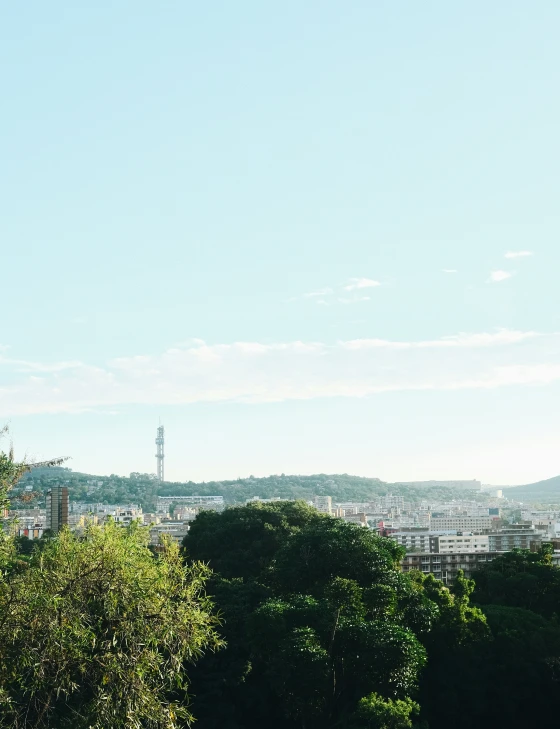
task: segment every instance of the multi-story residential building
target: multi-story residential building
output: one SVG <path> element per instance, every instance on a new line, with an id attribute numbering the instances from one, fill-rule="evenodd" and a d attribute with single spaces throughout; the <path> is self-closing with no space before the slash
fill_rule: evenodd
<path id="1" fill-rule="evenodd" d="M 427 552 L 415 554 L 407 554 L 401 562 L 403 572 L 408 572 L 412 570 L 418 570 L 426 574 L 430 573 L 447 585 L 451 584 L 456 577 L 459 570 L 463 570 L 466 577 L 470 577 L 479 567 L 491 561 L 500 555 L 496 552 L 474 553 L 459 553 L 437 554 Z"/>
<path id="2" fill-rule="evenodd" d="M 323 513 L 332 514 L 332 496 L 313 496 L 313 505 L 319 512 Z"/>
<path id="3" fill-rule="evenodd" d="M 35 539 L 40 539 L 43 535 L 44 529 L 42 524 L 32 525 L 34 526 L 21 527 L 17 528 L 15 534 L 20 537 L 26 537 L 32 540 Z"/>
<path id="4" fill-rule="evenodd" d="M 389 494 L 388 495 L 380 498 L 378 502 L 379 506 L 383 509 L 400 511 L 404 510 L 405 503 L 404 501 L 404 497 L 400 496 L 396 496 Z"/>
<path id="5" fill-rule="evenodd" d="M 47 491 L 46 500 L 46 528 L 51 530 L 54 533 L 58 533 L 63 526 L 68 524 L 68 514 L 69 506 L 68 487 L 54 486 Z"/>
<path id="6" fill-rule="evenodd" d="M 184 506 L 179 506 L 174 509 L 173 516 L 174 521 L 183 521 L 181 522 L 193 521 L 196 517 L 199 510 Z"/>
<path id="7" fill-rule="evenodd" d="M 430 529 L 431 516 L 431 512 L 427 509 L 420 509 L 415 513 L 414 518 L 415 523 L 419 526 Z"/>
<path id="8" fill-rule="evenodd" d="M 441 531 L 437 532 L 426 530 L 410 529 L 387 534 L 388 536 L 409 551 L 441 553 L 481 551 L 489 551 L 488 537 L 461 532 Z"/>
<path id="9" fill-rule="evenodd" d="M 144 525 L 158 525 L 161 521 L 161 515 L 159 515 L 154 512 L 143 512 L 142 518 Z"/>
<path id="10" fill-rule="evenodd" d="M 435 516 L 441 515 L 454 516 L 485 516 L 492 515 L 496 517 L 500 516 L 500 508 L 490 508 L 485 504 L 481 504 L 475 501 L 461 500 L 445 502 L 434 505 L 433 511 Z"/>
<path id="11" fill-rule="evenodd" d="M 500 522 L 489 515 L 479 516 L 452 515 L 436 514 L 432 513 L 430 524 L 431 531 L 443 531 L 447 530 L 454 531 L 487 532 Z"/>
<path id="12" fill-rule="evenodd" d="M 368 526 L 367 515 L 363 512 L 360 513 L 350 514 L 343 515 L 342 518 L 349 523 L 355 523 L 359 525 L 367 527 Z"/>
<path id="13" fill-rule="evenodd" d="M 427 530 L 417 530 L 412 529 L 405 531 L 399 531 L 388 534 L 389 538 L 401 545 L 408 551 L 413 550 L 424 552 L 430 551 L 430 532 Z"/>
<path id="14" fill-rule="evenodd" d="M 348 501 L 346 502 L 336 502 L 333 506 L 333 508 L 344 509 L 354 509 L 358 512 L 364 512 L 373 511 L 377 510 L 378 505 L 373 502 L 360 502 Z"/>
<path id="15" fill-rule="evenodd" d="M 157 545 L 160 543 L 161 537 L 165 535 L 177 542 L 181 543 L 184 538 L 188 533 L 189 525 L 182 522 L 169 521 L 167 522 L 161 522 L 160 524 L 154 525 L 150 528 L 150 543 L 153 545 Z"/>
<path id="16" fill-rule="evenodd" d="M 225 507 L 224 496 L 206 496 L 194 495 L 192 496 L 160 496 L 157 500 L 157 511 L 167 513 L 171 505 L 190 506 L 199 509 L 208 509 L 220 511 Z"/>
<path id="17" fill-rule="evenodd" d="M 98 502 L 76 502 L 72 501 L 69 505 L 69 514 L 77 514 L 98 515 L 100 520 L 102 520 L 108 516 L 114 516 L 118 511 L 134 510 L 141 513 L 141 507 L 137 504 L 105 504 Z"/>
<path id="18" fill-rule="evenodd" d="M 83 528 L 90 519 L 97 519 L 93 515 L 89 515 L 74 513 L 70 513 L 68 519 L 68 525 L 72 531 L 73 530 Z"/>
<path id="19" fill-rule="evenodd" d="M 533 528 L 529 528 L 517 529 L 516 527 L 521 525 L 512 525 L 512 526 L 495 533 L 488 534 L 489 542 L 489 550 L 494 551 L 503 552 L 510 551 L 514 549 L 528 549 L 537 550 L 541 544 L 544 535 Z"/>
<path id="20" fill-rule="evenodd" d="M 141 508 L 134 508 L 130 507 L 130 508 L 121 509 L 117 510 L 113 516 L 114 521 L 118 524 L 122 526 L 128 526 L 134 521 L 138 520 L 143 522 L 143 516 Z"/>
<path id="21" fill-rule="evenodd" d="M 248 499 L 247 498 L 245 503 L 248 504 L 256 502 L 261 503 L 274 503 L 288 501 L 292 502 L 296 499 L 289 499 L 280 497 L 262 498 L 256 496 L 253 497 Z"/>
<path id="22" fill-rule="evenodd" d="M 31 509 L 10 509 L 7 516 L 9 517 L 18 519 L 21 523 L 22 518 L 23 519 L 33 520 L 39 522 L 44 522 L 46 518 L 46 510 L 38 508 L 33 508 Z"/>
<path id="23" fill-rule="evenodd" d="M 476 535 L 465 533 L 458 534 L 436 535 L 430 537 L 430 552 L 443 554 L 448 553 L 464 553 L 489 552 L 489 535 Z"/>
<path id="24" fill-rule="evenodd" d="M 405 482 L 397 482 L 401 485 L 411 486 L 455 488 L 463 490 L 471 490 L 479 492 L 482 490 L 482 483 L 477 480 L 474 479 L 470 480 L 437 481 L 437 480 Z"/>

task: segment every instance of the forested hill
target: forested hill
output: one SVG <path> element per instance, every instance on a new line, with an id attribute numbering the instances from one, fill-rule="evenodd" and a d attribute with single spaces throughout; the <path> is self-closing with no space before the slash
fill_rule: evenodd
<path id="1" fill-rule="evenodd" d="M 520 501 L 548 503 L 560 503 L 560 475 L 552 478 L 535 483 L 503 489 L 503 493 L 506 498 Z"/>
<path id="2" fill-rule="evenodd" d="M 45 490 L 54 485 L 68 485 L 71 500 L 110 503 L 140 503 L 146 511 L 153 509 L 158 495 L 222 495 L 227 503 L 243 503 L 252 497 L 269 498 L 279 497 L 289 499 L 297 498 L 308 500 L 315 495 L 331 495 L 334 501 L 369 501 L 388 494 L 399 495 L 413 501 L 424 499 L 442 500 L 472 495 L 472 491 L 462 490 L 435 485 L 417 486 L 387 483 L 375 478 L 367 478 L 343 474 L 330 475 L 322 474 L 307 476 L 281 474 L 260 478 L 250 477 L 241 479 L 196 483 L 191 481 L 183 483 L 167 482 L 161 485 L 152 474 L 133 473 L 128 477 L 112 476 L 98 476 L 74 472 L 67 468 L 37 469 L 26 475 L 19 485 L 25 499 L 25 487 L 37 496 L 33 498 L 27 497 L 26 505 L 38 505 Z M 13 506 L 20 506 L 17 489 L 12 497 Z"/>

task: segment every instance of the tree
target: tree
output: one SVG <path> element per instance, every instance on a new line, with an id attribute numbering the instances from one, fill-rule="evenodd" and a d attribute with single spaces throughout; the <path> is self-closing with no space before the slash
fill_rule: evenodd
<path id="1" fill-rule="evenodd" d="M 560 570 L 553 566 L 551 560 L 552 546 L 545 543 L 537 553 L 526 550 L 514 550 L 495 559 L 474 574 L 476 586 L 472 599 L 481 605 L 499 604 L 512 607 L 518 607 L 535 612 L 547 618 L 552 618 L 560 612 Z"/>
<path id="2" fill-rule="evenodd" d="M 29 463 L 25 461 L 19 462 L 15 461 L 13 446 L 12 445 L 7 453 L 0 451 L 0 511 L 9 508 L 9 493 L 21 478 L 26 473 L 34 469 L 48 468 L 61 465 L 68 458 L 57 458 L 42 462 L 33 462 Z M 8 435 L 8 427 L 5 426 L 0 429 L 0 439 Z"/>
<path id="3" fill-rule="evenodd" d="M 420 706 L 409 699 L 401 700 L 386 700 L 374 693 L 360 700 L 358 708 L 352 718 L 349 729 L 408 729 L 413 726 L 411 717 L 418 713 Z"/>
<path id="4" fill-rule="evenodd" d="M 555 726 L 560 708 L 558 681 L 560 677 L 560 627 L 533 612 L 522 609 L 498 605 L 489 605 L 484 608 L 490 634 L 488 640 L 462 644 L 448 653 L 429 654 L 428 667 L 422 678 L 420 695 L 423 713 L 428 720 L 430 729 L 448 729 L 451 725 L 457 729 L 469 729 L 480 726 L 491 726 L 497 729 L 521 729 L 535 724 L 535 711 L 538 710 L 539 724 Z"/>
<path id="5" fill-rule="evenodd" d="M 303 502 L 279 502 L 268 504 L 255 502 L 243 507 L 234 507 L 226 509 L 223 513 L 204 511 L 199 514 L 192 524 L 188 535 L 183 543 L 191 559 L 207 561 L 213 569 L 225 578 L 239 577 L 244 578 L 257 578 L 263 574 L 280 548 L 289 536 L 308 524 L 318 522 L 327 518 Z"/>
<path id="6" fill-rule="evenodd" d="M 402 574 L 399 563 L 403 550 L 390 540 L 378 537 L 368 529 L 314 512 L 303 504 L 281 503 L 227 509 L 223 514 L 199 514 L 184 542 L 187 557 L 208 560 L 216 571 L 209 587 L 223 616 L 227 650 L 203 658 L 193 673 L 194 710 L 206 729 L 251 729 L 267 725 L 268 729 L 330 729 L 410 727 L 416 707 L 417 684 L 434 636 L 452 645 L 484 631 L 484 615 L 469 607 L 470 584 L 454 595 L 438 581 Z"/>
<path id="7" fill-rule="evenodd" d="M 28 469 L 27 465 L 23 463 L 16 463 L 12 446 L 7 453 L 0 451 L 0 510 L 8 509 L 9 501 L 8 495 L 10 491 L 21 477 Z M 8 432 L 7 425 L 0 430 L 0 438 L 5 437 Z"/>
<path id="8" fill-rule="evenodd" d="M 111 524 L 105 527 L 90 526 L 82 539 L 66 529 L 34 553 L 22 569 L 6 570 L 0 582 L 0 726 L 16 729 L 39 729 L 50 727 L 81 729 L 105 729 L 109 727 L 150 727 L 154 729 L 171 729 L 192 718 L 182 693 L 189 685 L 184 666 L 197 660 L 205 649 L 216 649 L 222 644 L 215 631 L 217 622 L 204 591 L 209 569 L 196 562 L 185 568 L 177 546 L 166 543 L 162 552 L 154 557 L 147 547 L 147 530 L 136 525 L 124 528 Z"/>

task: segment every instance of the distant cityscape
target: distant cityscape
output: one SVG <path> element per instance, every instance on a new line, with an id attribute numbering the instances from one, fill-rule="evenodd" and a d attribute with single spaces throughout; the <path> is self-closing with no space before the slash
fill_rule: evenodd
<path id="1" fill-rule="evenodd" d="M 305 500 L 319 512 L 359 525 L 396 542 L 406 553 L 402 560 L 402 571 L 418 570 L 432 574 L 446 584 L 451 584 L 461 569 L 468 576 L 481 565 L 512 549 L 526 549 L 536 552 L 546 541 L 553 546 L 553 563 L 560 566 L 560 507 L 535 506 L 504 497 L 502 489 L 485 487 L 477 480 L 404 482 L 398 485 L 420 494 L 427 489 L 442 489 L 448 496 L 442 499 L 413 498 L 391 493 L 362 500 L 336 500 L 329 494 L 316 494 Z M 59 482 L 46 490 L 44 507 L 15 508 L 4 514 L 5 526 L 17 536 L 32 540 L 42 538 L 46 533 L 57 534 L 64 525 L 72 530 L 84 530 L 87 524 L 104 524 L 111 518 L 117 525 L 128 526 L 134 521 L 149 527 L 150 543 L 155 549 L 164 535 L 179 543 L 187 536 L 192 521 L 204 510 L 222 511 L 229 506 L 299 500 L 280 496 L 267 498 L 255 496 L 239 500 L 226 500 L 223 495 L 156 495 L 152 509 L 144 509 L 140 503 L 107 503 L 99 501 L 70 499 L 69 487 Z M 158 427 L 157 482 L 163 485 L 164 431 Z M 102 478 L 87 480 L 87 494 L 93 495 L 105 482 Z M 21 498 L 34 487 L 26 485 Z M 70 481 L 59 476 L 51 480 Z"/>

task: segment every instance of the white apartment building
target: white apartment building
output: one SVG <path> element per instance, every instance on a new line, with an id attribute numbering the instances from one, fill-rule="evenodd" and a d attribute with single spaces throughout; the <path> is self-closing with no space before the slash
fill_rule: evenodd
<path id="1" fill-rule="evenodd" d="M 171 505 L 182 506 L 189 506 L 193 508 L 204 509 L 210 509 L 220 511 L 225 507 L 224 496 L 207 496 L 193 495 L 191 496 L 161 496 L 157 498 L 157 511 L 167 513 Z"/>
<path id="2" fill-rule="evenodd" d="M 470 532 L 483 531 L 487 531 L 492 528 L 494 520 L 490 515 L 482 516 L 446 515 L 432 515 L 430 522 L 430 529 L 433 531 L 465 531 Z"/>
<path id="3" fill-rule="evenodd" d="M 430 532 L 426 530 L 427 531 L 403 531 L 395 532 L 389 535 L 389 538 L 396 542 L 401 546 L 405 547 L 406 551 L 415 550 L 425 552 L 430 552 Z"/>
<path id="4" fill-rule="evenodd" d="M 131 524 L 134 520 L 139 520 L 143 523 L 143 514 L 141 508 L 129 508 L 125 509 L 120 509 L 115 512 L 113 516 L 114 521 L 118 524 L 123 526 L 127 526 Z"/>
<path id="5" fill-rule="evenodd" d="M 466 534 L 462 534 L 434 536 L 430 538 L 430 552 L 442 554 L 475 553 L 490 552 L 489 535 L 480 535 Z"/>
<path id="6" fill-rule="evenodd" d="M 198 511 L 197 509 L 187 507 L 183 506 L 178 506 L 180 507 L 176 507 L 173 513 L 173 519 L 176 521 L 188 522 L 192 521 L 196 518 Z"/>
<path id="7" fill-rule="evenodd" d="M 99 502 L 95 503 L 92 502 L 88 503 L 71 501 L 69 505 L 69 514 L 95 514 L 102 518 L 108 515 L 114 516 L 118 511 L 135 510 L 141 512 L 141 507 L 137 504 L 104 504 Z"/>
<path id="8" fill-rule="evenodd" d="M 258 502 L 259 503 L 273 503 L 284 502 L 288 501 L 291 502 L 295 502 L 295 499 L 285 498 L 281 497 L 261 498 L 257 496 L 251 497 L 253 498 L 246 499 L 246 504 L 254 503 Z"/>
<path id="9" fill-rule="evenodd" d="M 332 496 L 314 496 L 312 503 L 317 510 L 322 513 L 332 514 Z"/>
<path id="10" fill-rule="evenodd" d="M 465 577 L 471 577 L 472 573 L 498 556 L 499 554 L 490 552 L 486 553 L 461 553 L 450 553 L 446 554 L 432 553 L 407 554 L 401 563 L 404 573 L 414 570 L 418 570 L 425 574 L 430 573 L 447 585 L 452 584 L 459 570 L 463 570 Z"/>

